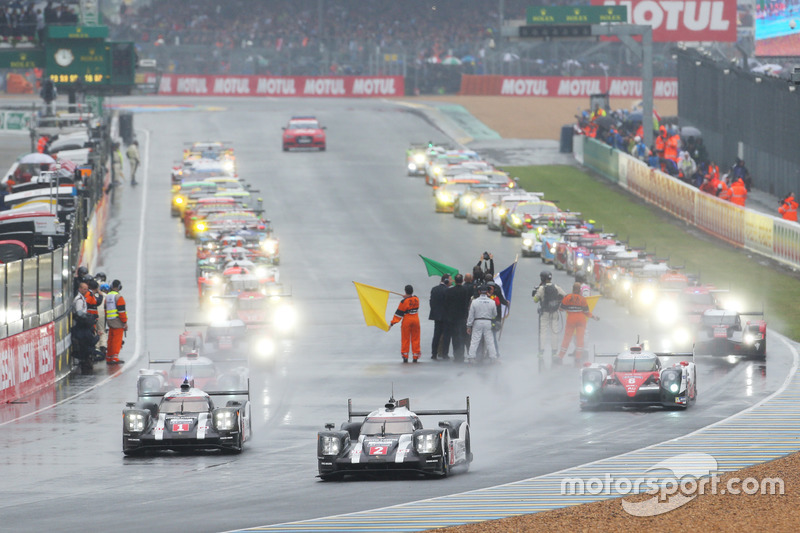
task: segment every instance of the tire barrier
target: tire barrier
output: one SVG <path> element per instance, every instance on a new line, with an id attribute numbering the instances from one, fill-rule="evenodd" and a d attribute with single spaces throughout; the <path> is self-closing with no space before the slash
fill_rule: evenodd
<path id="1" fill-rule="evenodd" d="M 695 226 L 709 234 L 735 246 L 755 252 L 790 266 L 800 268 L 800 224 L 786 221 L 781 218 L 738 206 L 709 194 L 702 192 L 678 179 L 652 168 L 632 156 L 611 148 L 605 144 L 584 136 L 575 136 L 572 143 L 575 148 L 576 160 L 648 202 L 657 206 L 684 221 Z"/>

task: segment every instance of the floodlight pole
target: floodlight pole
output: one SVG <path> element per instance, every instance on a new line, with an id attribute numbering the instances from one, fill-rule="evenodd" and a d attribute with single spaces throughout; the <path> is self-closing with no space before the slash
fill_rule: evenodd
<path id="1" fill-rule="evenodd" d="M 594 24 L 592 28 L 592 36 L 616 36 L 627 46 L 642 63 L 642 120 L 644 141 L 648 148 L 654 144 L 652 121 L 654 104 L 653 91 L 652 27 L 648 25 L 618 24 Z M 641 44 L 633 39 L 632 35 L 642 35 Z"/>

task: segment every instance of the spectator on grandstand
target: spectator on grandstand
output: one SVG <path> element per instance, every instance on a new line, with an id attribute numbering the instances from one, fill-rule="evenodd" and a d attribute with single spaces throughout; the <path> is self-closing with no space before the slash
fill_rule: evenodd
<path id="1" fill-rule="evenodd" d="M 750 191 L 752 182 L 752 178 L 743 160 L 739 158 L 736 158 L 735 163 L 730 172 L 730 180 L 734 182 L 739 179 L 742 180 L 748 192 Z"/>
<path id="2" fill-rule="evenodd" d="M 660 158 L 656 151 L 655 145 L 652 145 L 649 151 L 650 153 L 647 160 L 648 164 L 651 168 L 657 169 L 661 169 Z"/>

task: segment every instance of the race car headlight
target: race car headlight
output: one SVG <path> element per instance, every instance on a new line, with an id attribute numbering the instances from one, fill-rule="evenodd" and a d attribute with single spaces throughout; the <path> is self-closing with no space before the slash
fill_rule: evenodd
<path id="1" fill-rule="evenodd" d="M 678 318 L 678 307 L 672 302 L 661 302 L 656 309 L 656 315 L 659 324 L 666 326 L 674 325 Z"/>
<path id="2" fill-rule="evenodd" d="M 673 333 L 673 337 L 676 343 L 680 345 L 684 345 L 690 342 L 691 336 L 688 330 L 684 328 L 679 328 Z"/>
<path id="3" fill-rule="evenodd" d="M 554 246 L 552 247 L 550 247 L 549 250 L 551 254 L 555 254 L 556 250 L 556 247 Z"/>
<path id="4" fill-rule="evenodd" d="M 236 419 L 234 411 L 225 410 L 223 411 L 218 411 L 214 413 L 214 426 L 219 430 L 224 431 L 228 431 L 232 430 L 235 426 Z"/>
<path id="5" fill-rule="evenodd" d="M 226 321 L 228 318 L 228 309 L 224 306 L 217 306 L 210 309 L 209 314 L 209 321 L 213 323 Z"/>
<path id="6" fill-rule="evenodd" d="M 506 215 L 507 211 L 505 208 L 502 208 L 498 209 L 498 215 L 501 216 L 501 217 Z"/>
<path id="7" fill-rule="evenodd" d="M 475 203 L 474 201 L 473 207 L 478 210 L 481 210 L 485 208 L 486 206 L 485 202 L 481 201 L 476 201 Z"/>
<path id="8" fill-rule="evenodd" d="M 642 289 L 639 293 L 639 299 L 640 303 L 645 305 L 649 305 L 653 303 L 655 299 L 655 291 L 651 288 L 647 287 Z"/>
<path id="9" fill-rule="evenodd" d="M 514 214 L 512 214 L 510 220 L 511 223 L 515 225 L 520 225 L 521 223 L 522 222 L 520 217 Z"/>
<path id="10" fill-rule="evenodd" d="M 446 203 L 451 203 L 455 200 L 451 194 L 444 192 L 437 192 L 437 197 L 441 202 Z"/>
<path id="11" fill-rule="evenodd" d="M 225 161 L 223 164 L 223 169 L 228 172 L 232 172 L 234 170 L 235 166 L 233 161 Z"/>
<path id="12" fill-rule="evenodd" d="M 673 369 L 669 369 L 664 371 L 661 375 L 661 384 L 663 388 L 674 394 L 678 393 L 680 389 L 682 378 L 681 372 Z"/>
<path id="13" fill-rule="evenodd" d="M 124 421 L 127 431 L 132 432 L 140 432 L 144 430 L 145 418 L 145 414 L 138 412 L 129 412 L 124 415 Z"/>
<path id="14" fill-rule="evenodd" d="M 540 225 L 537 229 L 538 233 L 543 234 L 545 230 L 545 227 L 541 226 Z"/>
<path id="15" fill-rule="evenodd" d="M 282 305 L 275 313 L 273 322 L 278 331 L 286 332 L 291 330 L 294 326 L 296 322 L 296 314 L 294 308 L 290 305 Z"/>
<path id="16" fill-rule="evenodd" d="M 590 383 L 586 383 L 584 386 L 584 392 L 587 394 L 592 394 L 594 391 L 595 390 L 595 386 L 594 385 Z"/>
<path id="17" fill-rule="evenodd" d="M 174 199 L 174 203 L 179 206 L 183 204 L 184 204 L 185 200 L 184 198 L 180 196 L 176 196 Z"/>
<path id="18" fill-rule="evenodd" d="M 576 263 L 578 266 L 582 266 L 584 263 L 584 259 L 581 257 L 580 257 L 576 259 Z"/>
<path id="19" fill-rule="evenodd" d="M 417 154 L 415 155 L 414 156 L 414 163 L 418 164 L 416 165 L 423 164 L 425 161 L 425 156 L 422 154 Z"/>
<path id="20" fill-rule="evenodd" d="M 262 250 L 270 254 L 274 254 L 276 252 L 278 245 L 277 241 L 270 239 L 262 241 L 261 246 Z"/>
<path id="21" fill-rule="evenodd" d="M 622 285 L 625 290 L 630 290 L 632 284 L 630 280 L 624 280 Z"/>
<path id="22" fill-rule="evenodd" d="M 254 274 L 255 272 L 256 277 L 261 278 L 265 278 L 268 274 L 268 269 L 262 266 L 260 266 L 256 268 Z"/>
<path id="23" fill-rule="evenodd" d="M 319 448 L 322 455 L 338 455 L 341 450 L 341 441 L 337 436 L 331 436 L 324 435 L 320 437 Z"/>
<path id="24" fill-rule="evenodd" d="M 471 196 L 464 196 L 462 199 L 462 204 L 467 206 L 471 204 L 474 198 Z"/>
<path id="25" fill-rule="evenodd" d="M 433 173 L 437 175 L 441 174 L 442 170 L 442 168 L 438 166 L 434 166 L 432 170 L 433 170 Z"/>
<path id="26" fill-rule="evenodd" d="M 416 435 L 415 446 L 417 453 L 426 454 L 434 453 L 438 446 L 439 435 L 433 433 L 429 433 L 425 434 Z"/>
<path id="27" fill-rule="evenodd" d="M 275 349 L 275 345 L 272 339 L 268 338 L 263 338 L 258 340 L 255 348 L 256 352 L 260 357 L 267 358 L 271 357 L 274 353 Z"/>
<path id="28" fill-rule="evenodd" d="M 207 230 L 207 227 L 205 223 L 203 222 L 197 222 L 195 225 L 195 230 L 198 232 L 203 232 Z"/>
<path id="29" fill-rule="evenodd" d="M 592 370 L 586 370 L 583 374 L 583 389 L 586 394 L 591 394 L 598 390 L 602 386 L 603 376 L 599 370 L 594 369 Z"/>
<path id="30" fill-rule="evenodd" d="M 418 166 L 414 163 L 409 163 L 408 166 L 408 170 L 415 171 L 416 171 L 417 167 Z"/>
<path id="31" fill-rule="evenodd" d="M 214 275 L 210 277 L 210 280 L 213 285 L 219 285 L 223 282 L 222 281 L 221 277 L 217 275 Z"/>
<path id="32" fill-rule="evenodd" d="M 529 238 L 525 238 L 527 239 L 523 239 L 523 245 L 526 246 L 530 246 L 533 244 L 533 240 Z"/>
<path id="33" fill-rule="evenodd" d="M 743 340 L 745 344 L 752 344 L 755 342 L 756 338 L 757 337 L 753 334 L 751 333 L 747 333 L 743 335 Z"/>

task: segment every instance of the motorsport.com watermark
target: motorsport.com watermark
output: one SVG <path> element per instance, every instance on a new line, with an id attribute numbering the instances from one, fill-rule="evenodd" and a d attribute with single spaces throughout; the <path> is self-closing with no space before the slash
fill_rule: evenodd
<path id="1" fill-rule="evenodd" d="M 785 495 L 785 486 L 782 478 L 769 478 L 757 479 L 753 477 L 740 478 L 732 476 L 723 482 L 717 471 L 717 462 L 711 455 L 703 453 L 685 453 L 666 459 L 648 469 L 645 476 L 633 478 L 613 475 L 607 473 L 602 477 L 568 477 L 561 480 L 560 490 L 562 495 L 615 495 L 652 494 L 651 498 L 638 502 L 621 501 L 623 509 L 631 515 L 644 517 L 662 514 L 673 510 L 704 494 L 721 495 L 729 494 L 736 495 Z"/>

